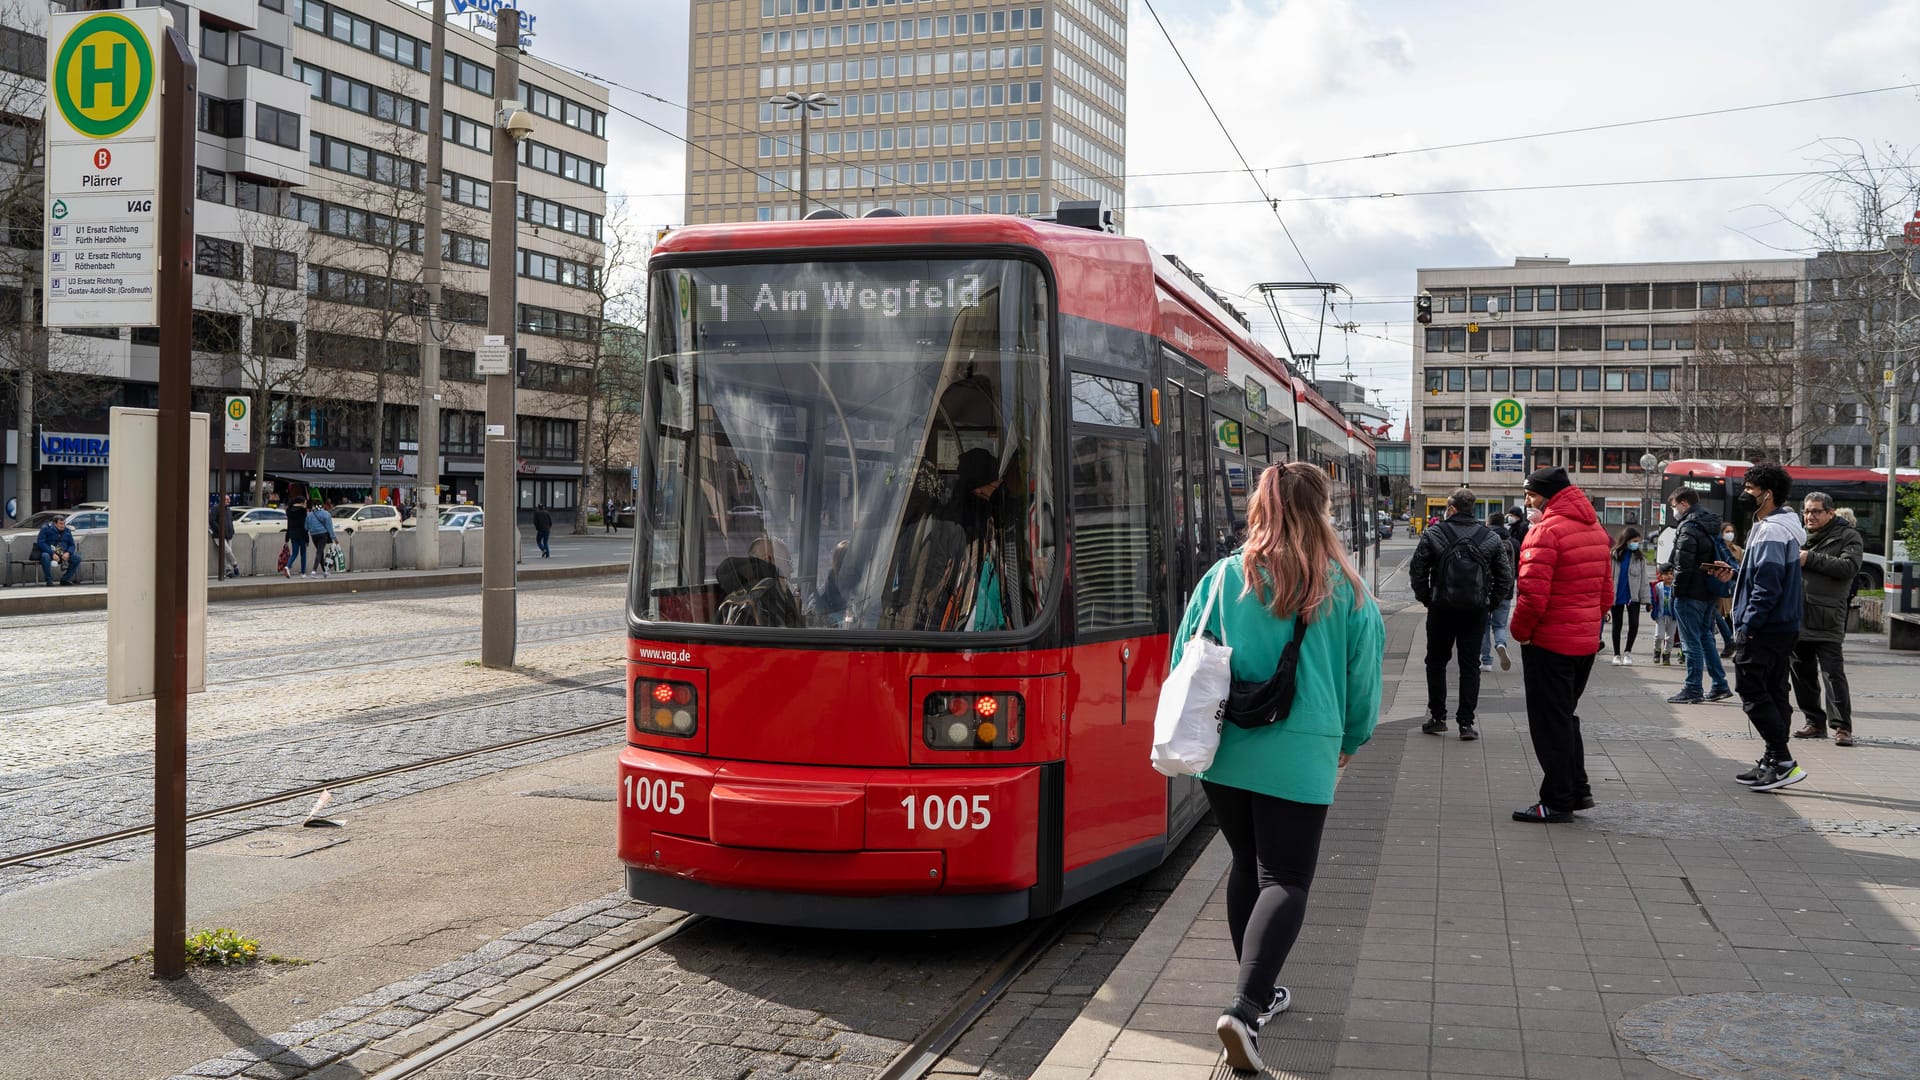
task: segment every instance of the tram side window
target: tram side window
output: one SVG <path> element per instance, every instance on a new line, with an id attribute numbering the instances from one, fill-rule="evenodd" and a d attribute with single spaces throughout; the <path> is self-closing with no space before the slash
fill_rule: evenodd
<path id="1" fill-rule="evenodd" d="M 1149 622 L 1152 618 L 1153 572 L 1156 555 L 1150 540 L 1150 496 L 1147 482 L 1146 445 L 1142 440 L 1100 435 L 1078 435 L 1072 441 L 1072 478 L 1074 529 L 1072 590 L 1078 632 L 1083 634 Z"/>

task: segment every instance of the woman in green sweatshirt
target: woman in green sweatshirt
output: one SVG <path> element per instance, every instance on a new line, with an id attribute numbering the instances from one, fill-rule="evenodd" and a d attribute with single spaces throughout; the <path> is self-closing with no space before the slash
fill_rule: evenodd
<path id="1" fill-rule="evenodd" d="M 1234 855 L 1227 886 L 1229 924 L 1239 968 L 1236 997 L 1215 1025 L 1232 1068 L 1258 1072 L 1257 1034 L 1261 1026 L 1290 1005 L 1290 993 L 1275 981 L 1300 931 L 1338 769 L 1370 738 L 1378 716 L 1385 634 L 1381 616 L 1328 520 L 1330 481 L 1321 467 L 1295 461 L 1264 470 L 1248 508 L 1246 546 L 1213 567 L 1197 586 L 1175 640 L 1173 663 L 1185 642 L 1201 630 L 1232 645 L 1231 669 L 1235 679 L 1263 683 L 1273 675 L 1298 613 L 1303 617 L 1296 694 L 1288 716 L 1263 728 L 1245 729 L 1226 723 L 1214 764 L 1200 776 L 1216 820 Z M 1216 574 L 1222 577 L 1217 606 L 1206 604 Z"/>

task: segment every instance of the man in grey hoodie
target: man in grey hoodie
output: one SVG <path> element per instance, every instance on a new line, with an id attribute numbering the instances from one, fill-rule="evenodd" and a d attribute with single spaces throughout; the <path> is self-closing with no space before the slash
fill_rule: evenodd
<path id="1" fill-rule="evenodd" d="M 1808 774 L 1794 759 L 1788 742 L 1790 722 L 1790 668 L 1801 625 L 1804 597 L 1800 551 L 1807 538 L 1803 524 L 1789 507 L 1791 479 L 1782 466 L 1759 463 L 1746 472 L 1738 505 L 1753 512 L 1754 522 L 1737 574 L 1734 601 L 1736 687 L 1745 713 L 1765 743 L 1765 752 L 1753 769 L 1735 778 L 1758 792 L 1776 790 L 1803 781 Z M 1735 579 L 1735 570 L 1718 561 L 1706 569 L 1721 581 Z"/>

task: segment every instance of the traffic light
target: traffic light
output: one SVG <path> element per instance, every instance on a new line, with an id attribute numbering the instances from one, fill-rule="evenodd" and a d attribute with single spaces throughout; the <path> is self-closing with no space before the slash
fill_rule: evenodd
<path id="1" fill-rule="evenodd" d="M 1416 299 L 1416 321 L 1423 325 L 1432 323 L 1433 315 L 1433 299 L 1428 292 L 1423 291 Z"/>

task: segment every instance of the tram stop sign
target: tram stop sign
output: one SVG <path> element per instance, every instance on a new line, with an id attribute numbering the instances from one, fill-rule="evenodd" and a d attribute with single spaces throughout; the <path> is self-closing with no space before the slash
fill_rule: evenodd
<path id="1" fill-rule="evenodd" d="M 51 16 L 47 44 L 50 106 L 46 118 L 45 324 L 49 327 L 157 326 L 159 253 L 157 217 L 161 89 L 157 61 L 173 18 L 161 8 L 61 13 Z"/>
<path id="2" fill-rule="evenodd" d="M 1507 398 L 1495 403 L 1490 412 L 1491 425 L 1490 438 L 1490 471 L 1497 473 L 1525 473 L 1525 428 L 1526 416 L 1524 404 L 1517 399 Z"/>

